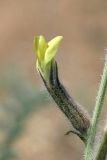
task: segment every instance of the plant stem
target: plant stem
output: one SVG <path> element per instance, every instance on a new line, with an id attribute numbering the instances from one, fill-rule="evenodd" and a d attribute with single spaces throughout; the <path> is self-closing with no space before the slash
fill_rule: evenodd
<path id="1" fill-rule="evenodd" d="M 102 109 L 105 95 L 107 86 L 107 57 L 105 63 L 104 67 L 103 74 L 102 76 L 100 85 L 98 93 L 96 100 L 96 102 L 94 112 L 93 114 L 91 123 L 90 128 L 88 134 L 86 147 L 85 152 L 85 160 L 93 160 L 93 147 L 95 139 L 96 132 L 98 124 L 99 119 Z"/>
<path id="2" fill-rule="evenodd" d="M 105 130 L 100 144 L 96 158 L 96 160 L 105 160 L 107 152 L 107 127 Z"/>

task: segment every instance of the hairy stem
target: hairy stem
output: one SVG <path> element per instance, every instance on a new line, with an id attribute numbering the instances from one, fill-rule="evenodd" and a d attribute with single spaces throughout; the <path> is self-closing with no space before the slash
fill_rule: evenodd
<path id="1" fill-rule="evenodd" d="M 63 86 L 60 82 L 58 78 L 58 70 L 56 62 L 54 61 L 51 66 L 50 77 L 49 82 L 46 82 L 42 76 L 42 78 L 50 94 L 53 98 L 54 100 L 62 111 L 66 116 L 72 124 L 75 130 L 75 134 L 77 130 L 77 134 L 84 142 L 86 141 L 87 131 L 89 127 L 90 123 L 90 121 L 87 113 L 73 98 L 69 96 L 69 95 Z"/>
<path id="2" fill-rule="evenodd" d="M 105 95 L 107 86 L 107 59 L 106 59 L 104 68 L 103 73 L 101 80 L 101 81 L 98 93 L 96 100 L 95 108 L 93 114 L 91 123 L 90 128 L 88 133 L 88 137 L 85 151 L 85 160 L 93 160 L 93 146 L 95 139 L 96 132 L 98 124 L 99 119 L 102 109 Z"/>
<path id="3" fill-rule="evenodd" d="M 106 159 L 107 151 L 107 130 L 106 128 L 103 134 L 102 139 L 100 143 L 100 144 L 97 155 L 95 160 L 105 160 Z"/>

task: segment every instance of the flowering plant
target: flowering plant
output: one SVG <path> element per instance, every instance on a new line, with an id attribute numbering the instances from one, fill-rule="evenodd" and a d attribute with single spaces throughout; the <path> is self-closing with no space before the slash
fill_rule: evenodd
<path id="1" fill-rule="evenodd" d="M 61 42 L 63 37 L 62 36 L 58 36 L 53 39 L 47 43 L 44 37 L 42 36 L 36 36 L 34 39 L 34 47 L 37 57 L 37 61 L 36 66 L 38 70 L 44 78 L 44 79 L 48 81 L 49 79 L 50 70 L 51 62 L 54 61 L 54 58 L 57 52 L 59 46 Z"/>

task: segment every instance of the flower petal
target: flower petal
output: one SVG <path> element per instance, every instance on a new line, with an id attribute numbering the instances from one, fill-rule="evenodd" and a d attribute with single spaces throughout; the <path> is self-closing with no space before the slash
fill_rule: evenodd
<path id="1" fill-rule="evenodd" d="M 35 50 L 39 61 L 43 61 L 46 49 L 48 46 L 48 44 L 46 42 L 44 37 L 42 36 L 36 36 L 34 39 L 34 48 Z"/>
<path id="2" fill-rule="evenodd" d="M 63 36 L 62 38 L 62 36 L 58 36 L 56 37 L 49 42 L 48 45 L 49 46 L 46 50 L 44 60 L 45 65 L 51 61 L 55 56 L 61 41 L 62 41 Z"/>

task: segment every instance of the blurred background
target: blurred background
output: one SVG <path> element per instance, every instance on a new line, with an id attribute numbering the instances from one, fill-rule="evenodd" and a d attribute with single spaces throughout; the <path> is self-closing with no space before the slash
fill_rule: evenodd
<path id="1" fill-rule="evenodd" d="M 82 0 L 22 0 L 0 0 L 0 160 L 46 160 L 68 160 L 72 159 L 77 160 L 82 159 L 84 146 L 82 142 L 79 138 L 72 134 L 65 136 L 65 133 L 70 130 L 71 126 L 68 121 L 50 97 L 45 88 L 42 81 L 37 72 L 35 66 L 36 61 L 33 48 L 33 39 L 35 35 L 44 35 L 48 41 L 58 35 L 62 35 L 64 38 L 56 58 L 58 63 L 61 81 L 68 90 L 70 94 L 84 106 L 91 114 L 92 112 L 99 83 L 103 67 L 105 54 L 104 48 L 107 46 L 107 1 L 103 0 L 94 0 L 92 1 Z M 105 109 L 103 112 L 104 116 L 102 117 L 107 117 L 104 113 Z"/>

